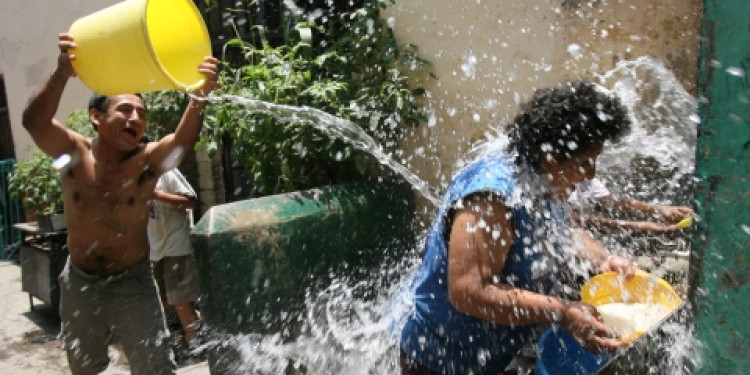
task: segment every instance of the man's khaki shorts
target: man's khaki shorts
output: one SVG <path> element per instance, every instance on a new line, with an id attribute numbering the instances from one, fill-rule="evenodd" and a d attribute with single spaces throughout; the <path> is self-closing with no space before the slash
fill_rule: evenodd
<path id="1" fill-rule="evenodd" d="M 174 256 L 165 257 L 152 263 L 153 274 L 158 286 L 161 297 L 169 304 L 176 305 L 193 302 L 197 300 L 200 293 L 200 289 L 196 265 L 192 255 Z"/>

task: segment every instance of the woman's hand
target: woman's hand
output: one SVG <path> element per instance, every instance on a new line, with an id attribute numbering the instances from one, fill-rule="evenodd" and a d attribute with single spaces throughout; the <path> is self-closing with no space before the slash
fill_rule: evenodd
<path id="1" fill-rule="evenodd" d="M 617 272 L 625 276 L 625 280 L 629 280 L 634 276 L 637 269 L 635 265 L 629 260 L 623 257 L 616 255 L 608 255 L 604 260 L 599 267 L 600 272 Z"/>
<path id="2" fill-rule="evenodd" d="M 675 224 L 681 220 L 693 216 L 693 209 L 685 206 L 676 206 L 656 205 L 655 210 L 655 215 L 659 218 L 670 224 Z"/>
<path id="3" fill-rule="evenodd" d="M 566 307 L 560 324 L 571 335 L 586 349 L 591 352 L 599 354 L 612 352 L 624 345 L 624 343 L 615 331 L 608 328 L 604 323 L 596 308 L 590 305 L 579 302 L 569 302 Z"/>

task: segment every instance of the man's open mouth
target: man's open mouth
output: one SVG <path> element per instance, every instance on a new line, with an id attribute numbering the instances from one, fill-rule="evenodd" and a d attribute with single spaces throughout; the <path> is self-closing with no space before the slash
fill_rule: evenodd
<path id="1" fill-rule="evenodd" d="M 131 128 L 125 128 L 124 130 L 123 128 L 123 133 L 125 133 L 129 135 L 134 138 L 136 138 L 138 134 L 136 130 Z"/>

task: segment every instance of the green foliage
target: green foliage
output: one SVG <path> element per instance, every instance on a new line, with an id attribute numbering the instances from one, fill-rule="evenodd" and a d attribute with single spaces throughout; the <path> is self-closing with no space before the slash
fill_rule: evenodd
<path id="1" fill-rule="evenodd" d="M 9 190 L 13 198 L 20 199 L 22 206 L 27 213 L 55 213 L 63 211 L 62 185 L 58 171 L 52 167 L 53 159 L 40 150 L 36 150 L 28 157 L 20 161 L 14 166 L 14 170 L 9 175 Z M 72 112 L 67 121 L 67 126 L 86 137 L 96 137 L 96 132 L 88 116 L 88 112 L 84 110 L 77 110 Z"/>
<path id="2" fill-rule="evenodd" d="M 93 138 L 97 137 L 97 132 L 90 120 L 89 113 L 85 110 L 80 109 L 72 112 L 66 121 L 66 125 L 73 130 L 86 137 Z"/>
<path id="3" fill-rule="evenodd" d="M 189 100 L 189 96 L 185 92 L 174 90 L 166 90 L 142 94 L 148 111 L 147 120 L 148 121 L 147 134 L 152 141 L 158 140 L 165 135 L 174 132 L 183 114 Z"/>
<path id="4" fill-rule="evenodd" d="M 386 7 L 384 1 L 373 1 L 361 9 L 330 18 L 323 25 L 295 19 L 291 12 L 285 12 L 289 28 L 282 33 L 287 38 L 282 45 L 272 46 L 263 37 L 263 29 L 258 29 L 261 40 L 259 48 L 239 39 L 229 41 L 225 48 L 241 51 L 244 63 L 233 66 L 224 66 L 220 77 L 223 88 L 215 93 L 235 95 L 278 104 L 315 108 L 349 121 L 364 129 L 386 151 L 394 149 L 406 129 L 416 126 L 425 119 L 417 102 L 423 90 L 410 88 L 405 70 L 421 70 L 430 64 L 418 57 L 414 46 L 399 45 L 386 21 L 380 18 L 380 10 Z M 203 141 L 210 152 L 216 151 L 224 135 L 231 137 L 233 157 L 237 164 L 245 168 L 257 195 L 267 195 L 365 179 L 375 160 L 367 154 L 338 139 L 334 139 L 310 126 L 292 121 L 282 122 L 271 115 L 251 110 L 237 102 L 226 101 L 208 107 Z"/>
<path id="5" fill-rule="evenodd" d="M 32 155 L 16 164 L 9 176 L 9 190 L 13 199 L 20 199 L 22 206 L 27 213 L 55 213 L 63 211 L 62 189 L 58 172 L 51 167 L 53 159 L 37 149 Z"/>

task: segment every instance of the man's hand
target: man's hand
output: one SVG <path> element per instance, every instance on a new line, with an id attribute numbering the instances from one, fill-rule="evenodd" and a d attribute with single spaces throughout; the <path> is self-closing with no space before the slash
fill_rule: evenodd
<path id="1" fill-rule="evenodd" d="M 220 87 L 220 85 L 218 82 L 218 60 L 211 56 L 207 56 L 203 58 L 203 63 L 199 65 L 198 69 L 206 78 L 203 85 L 193 93 L 199 96 L 207 96 L 211 92 Z"/>
<path id="2" fill-rule="evenodd" d="M 59 72 L 64 74 L 68 77 L 75 77 L 76 75 L 71 63 L 75 59 L 75 55 L 69 52 L 77 47 L 72 35 L 67 33 L 60 33 L 58 36 L 58 46 L 60 50 L 60 53 L 58 57 L 58 65 L 57 69 Z"/>

